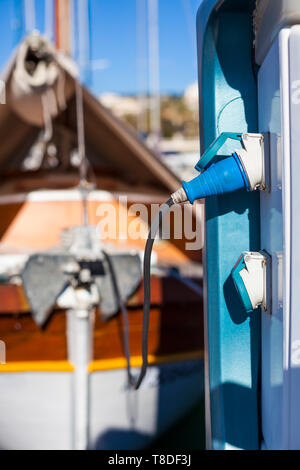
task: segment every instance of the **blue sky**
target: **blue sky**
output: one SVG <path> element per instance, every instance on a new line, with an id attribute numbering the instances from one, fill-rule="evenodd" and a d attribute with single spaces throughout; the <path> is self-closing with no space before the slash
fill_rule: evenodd
<path id="1" fill-rule="evenodd" d="M 137 90 L 137 61 L 136 0 L 90 0 L 91 16 L 92 55 L 94 61 L 105 60 L 106 68 L 92 70 L 90 77 L 90 85 L 94 93 L 112 92 L 136 94 Z M 196 12 L 202 0 L 158 0 L 159 8 L 160 62 L 160 81 L 162 93 L 182 93 L 186 86 L 196 81 L 197 77 L 196 54 L 196 31 L 195 24 Z M 0 28 L 3 38 L 0 44 L 0 63 L 1 69 L 8 59 L 14 45 L 22 35 L 22 5 L 25 0 L 0 0 Z M 44 32 L 44 0 L 35 0 L 36 10 L 36 26 L 40 31 Z"/>

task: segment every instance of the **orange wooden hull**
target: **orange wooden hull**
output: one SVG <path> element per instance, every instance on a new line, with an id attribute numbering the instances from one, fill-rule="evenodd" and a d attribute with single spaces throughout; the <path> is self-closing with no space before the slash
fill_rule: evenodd
<path id="1" fill-rule="evenodd" d="M 0 198 L 0 221 L 1 253 L 24 253 L 47 250 L 59 244 L 61 230 L 82 224 L 82 204 L 74 193 L 66 191 L 60 192 L 54 191 L 47 194 L 37 192 L 22 201 L 20 197 Z M 170 361 L 172 357 L 184 357 L 188 354 L 202 355 L 203 346 L 203 332 L 201 305 L 199 298 L 178 280 L 152 276 L 151 318 L 150 322 L 149 353 L 157 361 L 163 357 Z M 65 312 L 55 311 L 43 331 L 37 327 L 31 317 L 26 297 L 21 286 L 11 285 L 0 285 L 1 302 L 0 307 L 0 338 L 5 341 L 7 348 L 7 363 L 29 363 L 51 361 L 58 361 L 57 368 L 62 361 L 68 361 Z M 105 324 L 97 314 L 94 326 L 94 349 L 93 360 L 100 368 L 99 361 L 114 360 L 109 364 L 124 364 L 124 354 L 122 340 L 122 317 L 117 316 Z M 112 244 L 117 247 L 142 251 L 145 243 L 144 239 L 131 239 L 129 227 L 133 217 L 130 213 L 130 206 L 136 201 L 130 200 L 127 207 L 120 206 L 118 199 L 107 193 L 96 192 L 88 203 L 89 221 L 91 225 L 99 225 L 98 209 L 101 204 L 111 204 L 118 214 L 125 214 L 127 221 L 127 231 L 125 238 L 117 225 L 117 238 L 108 238 L 102 242 Z M 140 358 L 141 349 L 143 286 L 128 302 L 130 325 L 130 338 L 131 352 L 134 357 Z M 154 249 L 159 264 L 168 265 L 182 265 L 191 261 L 183 250 L 184 239 L 177 246 L 170 240 L 156 243 Z M 140 224 L 146 234 L 148 227 L 146 221 L 141 220 Z M 5 366 L 0 367 L 0 371 L 5 370 Z"/>

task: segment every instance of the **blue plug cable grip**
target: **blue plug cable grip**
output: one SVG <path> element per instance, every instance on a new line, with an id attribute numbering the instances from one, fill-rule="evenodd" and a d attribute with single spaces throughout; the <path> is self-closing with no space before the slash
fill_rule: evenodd
<path id="1" fill-rule="evenodd" d="M 210 166 L 206 170 L 189 182 L 182 181 L 182 185 L 191 204 L 193 204 L 195 200 L 205 198 L 209 196 L 220 195 L 233 192 L 246 187 L 248 191 L 250 188 L 247 176 L 239 159 L 235 152 L 233 155 Z"/>

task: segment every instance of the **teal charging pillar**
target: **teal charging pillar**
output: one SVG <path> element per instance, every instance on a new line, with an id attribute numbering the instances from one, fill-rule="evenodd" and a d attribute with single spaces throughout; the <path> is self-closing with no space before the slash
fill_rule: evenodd
<path id="1" fill-rule="evenodd" d="M 251 192 L 243 189 L 236 192 L 208 198 L 205 203 L 206 231 L 206 240 L 204 257 L 205 285 L 205 332 L 206 398 L 206 433 L 207 447 L 215 449 L 237 448 L 246 449 L 258 449 L 260 444 L 259 411 L 260 316 L 259 309 L 250 314 L 245 310 L 238 296 L 231 275 L 232 268 L 242 251 L 257 251 L 260 247 L 259 191 Z M 197 17 L 199 78 L 200 110 L 200 124 L 201 154 L 222 132 L 253 133 L 257 132 L 257 90 L 254 68 L 252 64 L 253 31 L 252 20 L 255 1 L 245 0 L 204 0 L 199 9 Z M 237 144 L 233 147 L 229 145 L 222 150 L 223 155 L 233 154 Z"/>

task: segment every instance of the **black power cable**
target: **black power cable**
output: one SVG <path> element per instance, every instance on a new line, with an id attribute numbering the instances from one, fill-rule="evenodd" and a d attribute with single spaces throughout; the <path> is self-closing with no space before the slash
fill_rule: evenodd
<path id="1" fill-rule="evenodd" d="M 152 223 L 146 244 L 144 255 L 144 266 L 143 270 L 144 276 L 144 295 L 143 318 L 142 347 L 142 365 L 141 370 L 134 387 L 137 390 L 140 386 L 146 374 L 148 363 L 148 342 L 149 320 L 151 301 L 151 274 L 150 270 L 151 266 L 151 254 L 156 235 L 161 226 L 163 218 L 170 209 L 174 203 L 173 199 L 171 197 L 166 203 L 161 206 L 159 213 Z"/>
<path id="2" fill-rule="evenodd" d="M 150 270 L 151 266 L 151 255 L 153 246 L 157 233 L 161 228 L 163 218 L 170 209 L 174 203 L 173 199 L 171 197 L 166 203 L 162 205 L 158 214 L 152 223 L 151 226 L 146 244 L 144 255 L 144 265 L 143 269 L 144 277 L 144 297 L 142 343 L 142 365 L 139 376 L 135 380 L 133 377 L 131 372 L 130 357 L 129 334 L 129 329 L 128 312 L 125 303 L 122 298 L 119 288 L 113 264 L 108 254 L 103 251 L 104 256 L 107 261 L 111 275 L 114 290 L 118 305 L 122 313 L 124 325 L 123 335 L 125 356 L 126 356 L 127 368 L 128 385 L 137 390 L 140 386 L 146 374 L 148 363 L 148 343 L 149 321 L 151 302 L 151 274 Z"/>

